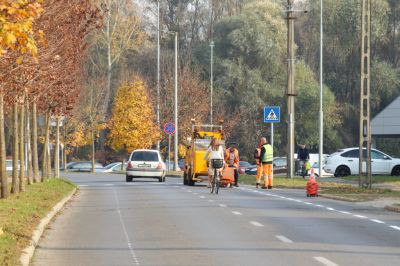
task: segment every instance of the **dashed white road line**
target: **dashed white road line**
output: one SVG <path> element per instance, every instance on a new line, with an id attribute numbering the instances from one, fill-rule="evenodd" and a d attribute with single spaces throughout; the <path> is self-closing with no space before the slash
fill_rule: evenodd
<path id="1" fill-rule="evenodd" d="M 260 223 L 256 221 L 250 221 L 250 225 L 251 224 L 254 226 L 259 227 L 263 227 L 265 226 Z"/>
<path id="2" fill-rule="evenodd" d="M 198 193 L 193 193 L 194 195 L 198 195 Z"/>
<path id="3" fill-rule="evenodd" d="M 367 219 L 368 217 L 361 215 L 353 215 L 353 216 L 358 218 Z"/>
<path id="4" fill-rule="evenodd" d="M 237 211 L 233 211 L 231 212 L 235 215 L 241 215 L 243 214 Z"/>
<path id="5" fill-rule="evenodd" d="M 385 224 L 385 222 L 380 220 L 374 219 L 370 219 L 370 221 L 380 224 Z"/>
<path id="6" fill-rule="evenodd" d="M 200 196 L 201 199 L 205 199 L 205 196 Z"/>
<path id="7" fill-rule="evenodd" d="M 314 259 L 323 264 L 327 266 L 338 266 L 338 265 L 331 261 L 323 257 L 314 257 Z"/>
<path id="8" fill-rule="evenodd" d="M 104 186 L 113 186 L 115 184 L 104 184 Z"/>
<path id="9" fill-rule="evenodd" d="M 345 211 L 338 211 L 343 214 L 351 215 L 352 213 Z"/>
<path id="10" fill-rule="evenodd" d="M 315 205 L 315 206 L 323 208 L 325 208 L 325 206 L 320 204 L 319 204 Z"/>
<path id="11" fill-rule="evenodd" d="M 209 200 L 209 202 L 214 202 L 214 200 Z"/>
<path id="12" fill-rule="evenodd" d="M 275 237 L 282 241 L 282 242 L 287 243 L 293 243 L 293 241 L 282 235 L 276 235 Z"/>
<path id="13" fill-rule="evenodd" d="M 90 185 L 79 185 L 79 187 L 88 187 Z"/>
<path id="14" fill-rule="evenodd" d="M 330 207 L 327 207 L 326 209 L 331 211 L 335 211 L 335 209 Z"/>
<path id="15" fill-rule="evenodd" d="M 219 204 L 220 207 L 225 208 L 228 206 L 224 204 Z"/>
<path id="16" fill-rule="evenodd" d="M 191 193 L 193 191 L 190 190 L 186 190 Z"/>
<path id="17" fill-rule="evenodd" d="M 398 226 L 391 225 L 388 227 L 395 229 L 395 230 L 399 230 L 400 232 L 400 227 Z"/>

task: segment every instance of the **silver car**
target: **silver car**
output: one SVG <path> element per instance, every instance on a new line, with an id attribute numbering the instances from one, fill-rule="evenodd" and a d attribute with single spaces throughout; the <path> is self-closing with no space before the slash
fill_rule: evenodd
<path id="1" fill-rule="evenodd" d="M 158 150 L 139 149 L 132 152 L 129 158 L 126 170 L 126 182 L 131 182 L 133 178 L 157 178 L 161 182 L 165 182 L 166 166 L 162 159 L 162 158 Z"/>

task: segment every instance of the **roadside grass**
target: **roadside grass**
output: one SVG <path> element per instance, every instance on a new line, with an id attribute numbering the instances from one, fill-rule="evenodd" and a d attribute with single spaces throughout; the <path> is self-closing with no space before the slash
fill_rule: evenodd
<path id="1" fill-rule="evenodd" d="M 321 188 L 321 194 L 338 196 L 347 199 L 354 201 L 369 201 L 384 198 L 391 198 L 400 200 L 400 191 L 388 189 L 378 189 L 380 188 L 370 189 L 360 188 L 349 185 L 343 185 L 335 187 L 329 187 Z"/>
<path id="2" fill-rule="evenodd" d="M 400 185 L 400 176 L 389 176 L 373 175 L 372 178 L 372 182 L 375 183 L 385 183 L 389 182 L 392 183 L 396 183 Z M 341 177 L 341 179 L 351 181 L 358 182 L 358 178 L 360 178 L 356 175 L 351 175 L 353 176 L 349 176 Z"/>
<path id="3" fill-rule="evenodd" d="M 43 183 L 37 183 L 27 186 L 25 192 L 15 195 L 11 195 L 6 199 L 0 199 L 0 231 L 4 232 L 0 236 L 0 265 L 19 265 L 19 258 L 24 248 L 28 245 L 32 235 L 33 230 L 37 227 L 40 221 L 58 202 L 72 191 L 75 185 L 63 179 L 51 179 Z"/>
<path id="4" fill-rule="evenodd" d="M 274 187 L 281 188 L 295 188 L 304 189 L 306 185 L 308 180 L 300 177 L 297 177 L 289 179 L 284 176 L 274 176 L 273 181 Z M 239 183 L 250 185 L 255 185 L 256 183 L 256 177 L 255 175 L 251 175 L 241 174 L 243 175 L 239 175 Z M 339 186 L 337 183 L 333 182 L 321 182 L 319 183 L 321 187 L 334 187 Z M 262 184 L 263 180 L 261 180 Z"/>

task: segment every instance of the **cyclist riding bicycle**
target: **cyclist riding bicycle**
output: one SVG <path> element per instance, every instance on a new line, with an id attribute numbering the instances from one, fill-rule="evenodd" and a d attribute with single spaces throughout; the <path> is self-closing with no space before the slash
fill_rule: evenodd
<path id="1" fill-rule="evenodd" d="M 206 187 L 210 188 L 211 186 L 211 179 L 214 174 L 214 170 L 212 162 L 213 159 L 223 160 L 224 158 L 224 151 L 219 139 L 215 138 L 212 138 L 212 139 L 206 153 L 205 154 L 204 158 L 207 162 L 208 168 L 208 186 Z M 221 176 L 221 174 L 222 168 L 216 170 L 219 176 Z"/>
<path id="2" fill-rule="evenodd" d="M 297 154 L 297 158 L 299 161 L 299 171 L 304 179 L 305 178 L 305 174 L 306 176 L 308 170 L 307 167 L 309 163 L 309 160 L 310 158 L 308 149 L 307 149 L 305 144 L 300 144 L 299 147 Z"/>

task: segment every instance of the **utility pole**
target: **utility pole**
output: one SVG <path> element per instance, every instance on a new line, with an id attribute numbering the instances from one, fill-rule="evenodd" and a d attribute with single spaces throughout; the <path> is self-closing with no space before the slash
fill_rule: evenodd
<path id="1" fill-rule="evenodd" d="M 157 3 L 157 112 L 157 122 L 158 128 L 161 128 L 160 119 L 160 0 L 158 0 Z M 157 150 L 160 151 L 160 140 L 158 140 L 157 143 Z"/>
<path id="2" fill-rule="evenodd" d="M 319 173 L 318 171 L 320 178 L 322 175 L 323 145 L 323 0 L 320 0 L 320 91 L 319 118 Z"/>
<path id="3" fill-rule="evenodd" d="M 178 100 L 178 33 L 179 32 L 175 31 L 175 46 L 174 44 L 175 50 L 175 64 L 174 85 L 174 96 L 175 94 L 174 101 L 175 101 L 174 108 L 174 121 L 176 129 L 174 136 L 174 171 L 178 171 L 178 134 Z"/>
<path id="4" fill-rule="evenodd" d="M 294 48 L 294 15 L 293 4 L 294 0 L 288 0 L 288 10 L 286 11 L 287 15 L 287 73 L 288 71 L 287 80 L 287 127 L 287 178 L 293 178 L 294 174 L 294 115 L 294 102 L 296 94 L 294 82 L 295 71 L 294 66 L 295 61 Z"/>
<path id="5" fill-rule="evenodd" d="M 213 41 L 212 40 L 210 44 L 211 52 L 210 69 L 210 125 L 213 125 L 213 50 L 214 46 L 215 46 Z"/>
<path id="6" fill-rule="evenodd" d="M 370 116 L 370 47 L 371 17 L 371 0 L 362 0 L 362 8 L 361 47 L 361 72 L 360 105 L 360 114 L 359 147 L 359 187 L 365 187 L 371 189 L 372 185 L 371 172 L 371 139 Z M 363 176 L 363 165 L 365 161 L 366 177 Z M 364 146 L 366 151 L 364 155 Z"/>

